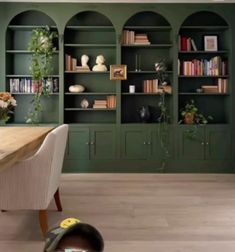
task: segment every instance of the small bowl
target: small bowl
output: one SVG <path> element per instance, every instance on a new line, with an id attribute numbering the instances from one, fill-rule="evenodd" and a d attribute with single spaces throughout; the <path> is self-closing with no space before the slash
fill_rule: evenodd
<path id="1" fill-rule="evenodd" d="M 197 88 L 196 91 L 198 93 L 203 93 L 203 89 L 199 88 Z"/>

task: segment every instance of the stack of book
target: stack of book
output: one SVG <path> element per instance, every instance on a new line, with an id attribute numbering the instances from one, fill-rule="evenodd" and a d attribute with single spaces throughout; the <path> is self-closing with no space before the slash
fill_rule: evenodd
<path id="1" fill-rule="evenodd" d="M 126 45 L 130 44 L 143 45 L 149 45 L 150 43 L 149 39 L 148 38 L 147 34 L 143 33 L 145 34 L 135 34 L 135 31 L 125 30 L 124 29 L 122 36 L 122 43 L 124 44 L 128 44 Z"/>
<path id="2" fill-rule="evenodd" d="M 147 34 L 137 34 L 136 33 L 135 38 L 134 44 L 141 45 L 149 45 L 150 43 L 149 38 L 148 40 Z"/>
<path id="3" fill-rule="evenodd" d="M 182 37 L 180 34 L 179 36 L 179 44 L 178 42 L 179 47 L 179 51 L 196 51 L 198 50 L 196 46 L 195 41 L 190 37 Z"/>
<path id="4" fill-rule="evenodd" d="M 93 108 L 99 109 L 106 108 L 107 108 L 107 100 L 94 100 Z"/>
<path id="5" fill-rule="evenodd" d="M 110 108 L 116 108 L 116 96 L 114 95 L 109 95 L 111 96 L 107 96 L 107 107 Z"/>
<path id="6" fill-rule="evenodd" d="M 218 78 L 217 83 L 217 85 L 202 85 L 201 87 L 204 93 L 227 93 L 228 91 L 228 79 L 226 79 Z"/>
<path id="7" fill-rule="evenodd" d="M 85 71 L 90 71 L 89 67 L 79 66 L 77 66 L 77 59 L 72 57 L 71 55 L 67 54 L 65 56 L 65 67 L 66 71 L 78 71 L 76 72 Z"/>
<path id="8" fill-rule="evenodd" d="M 190 61 L 183 61 L 179 62 L 180 73 L 183 75 L 190 76 L 203 76 L 201 75 L 207 76 L 211 76 L 226 75 L 228 66 L 227 65 L 227 61 L 222 61 L 221 57 L 220 56 L 216 56 L 209 60 L 205 59 L 197 60 L 199 59 L 194 59 Z"/>
<path id="9" fill-rule="evenodd" d="M 152 80 L 144 80 L 143 85 L 143 92 L 146 93 L 158 93 L 159 91 L 158 84 L 159 86 L 159 81 L 158 79 L 154 79 Z"/>

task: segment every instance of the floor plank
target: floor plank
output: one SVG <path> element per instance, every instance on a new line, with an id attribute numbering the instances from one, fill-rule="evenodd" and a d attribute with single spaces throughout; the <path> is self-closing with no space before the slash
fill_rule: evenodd
<path id="1" fill-rule="evenodd" d="M 49 208 L 49 223 L 51 227 L 55 226 L 61 219 L 69 217 L 76 217 L 97 227 L 103 234 L 105 241 L 105 251 L 110 252 L 154 252 L 158 251 L 165 252 L 200 252 L 235 251 L 235 175 L 198 174 L 70 174 L 63 174 L 61 184 L 61 198 L 64 210 L 62 213 L 56 212 L 54 201 Z M 41 237 L 38 222 L 37 213 L 32 211 L 13 211 L 0 213 L 0 251 L 13 252 L 42 251 L 44 242 Z"/>

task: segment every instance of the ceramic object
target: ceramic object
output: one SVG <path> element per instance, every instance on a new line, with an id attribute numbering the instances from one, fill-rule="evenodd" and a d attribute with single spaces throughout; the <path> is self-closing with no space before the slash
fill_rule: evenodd
<path id="1" fill-rule="evenodd" d="M 150 117 L 150 113 L 149 106 L 143 106 L 136 112 L 138 112 L 140 120 L 145 123 L 149 121 Z"/>
<path id="2" fill-rule="evenodd" d="M 88 100 L 87 99 L 83 99 L 80 104 L 82 108 L 88 108 L 89 104 Z"/>
<path id="3" fill-rule="evenodd" d="M 84 91 L 85 89 L 85 87 L 81 85 L 71 85 L 69 88 L 69 92 L 76 93 L 80 93 Z"/>
<path id="4" fill-rule="evenodd" d="M 135 86 L 133 85 L 129 85 L 129 93 L 135 93 Z"/>
<path id="5" fill-rule="evenodd" d="M 97 65 L 93 66 L 92 71 L 98 71 L 96 72 L 102 71 L 100 72 L 107 71 L 107 67 L 104 65 L 105 59 L 103 55 L 98 55 L 96 58 L 96 64 Z"/>

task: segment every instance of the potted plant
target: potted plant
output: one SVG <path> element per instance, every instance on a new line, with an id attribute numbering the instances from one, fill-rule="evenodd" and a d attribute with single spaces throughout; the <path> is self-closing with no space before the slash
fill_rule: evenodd
<path id="1" fill-rule="evenodd" d="M 53 54 L 56 49 L 53 45 L 53 41 L 57 36 L 56 32 L 51 32 L 48 26 L 45 27 L 40 27 L 32 30 L 32 35 L 29 44 L 28 48 L 31 53 L 32 51 L 32 56 L 30 68 L 29 67 L 32 77 L 32 91 L 34 94 L 32 102 L 32 107 L 29 112 L 26 118 L 26 123 L 39 123 L 40 119 L 40 115 L 43 109 L 41 103 L 41 95 L 49 95 L 51 89 L 52 81 L 50 77 L 53 69 L 52 66 L 52 60 Z"/>
<path id="2" fill-rule="evenodd" d="M 199 110 L 195 104 L 194 100 L 191 100 L 186 103 L 184 108 L 181 109 L 181 113 L 182 119 L 179 123 L 183 122 L 186 124 L 207 124 L 209 120 L 213 120 L 212 116 L 206 116 L 199 112 Z"/>

